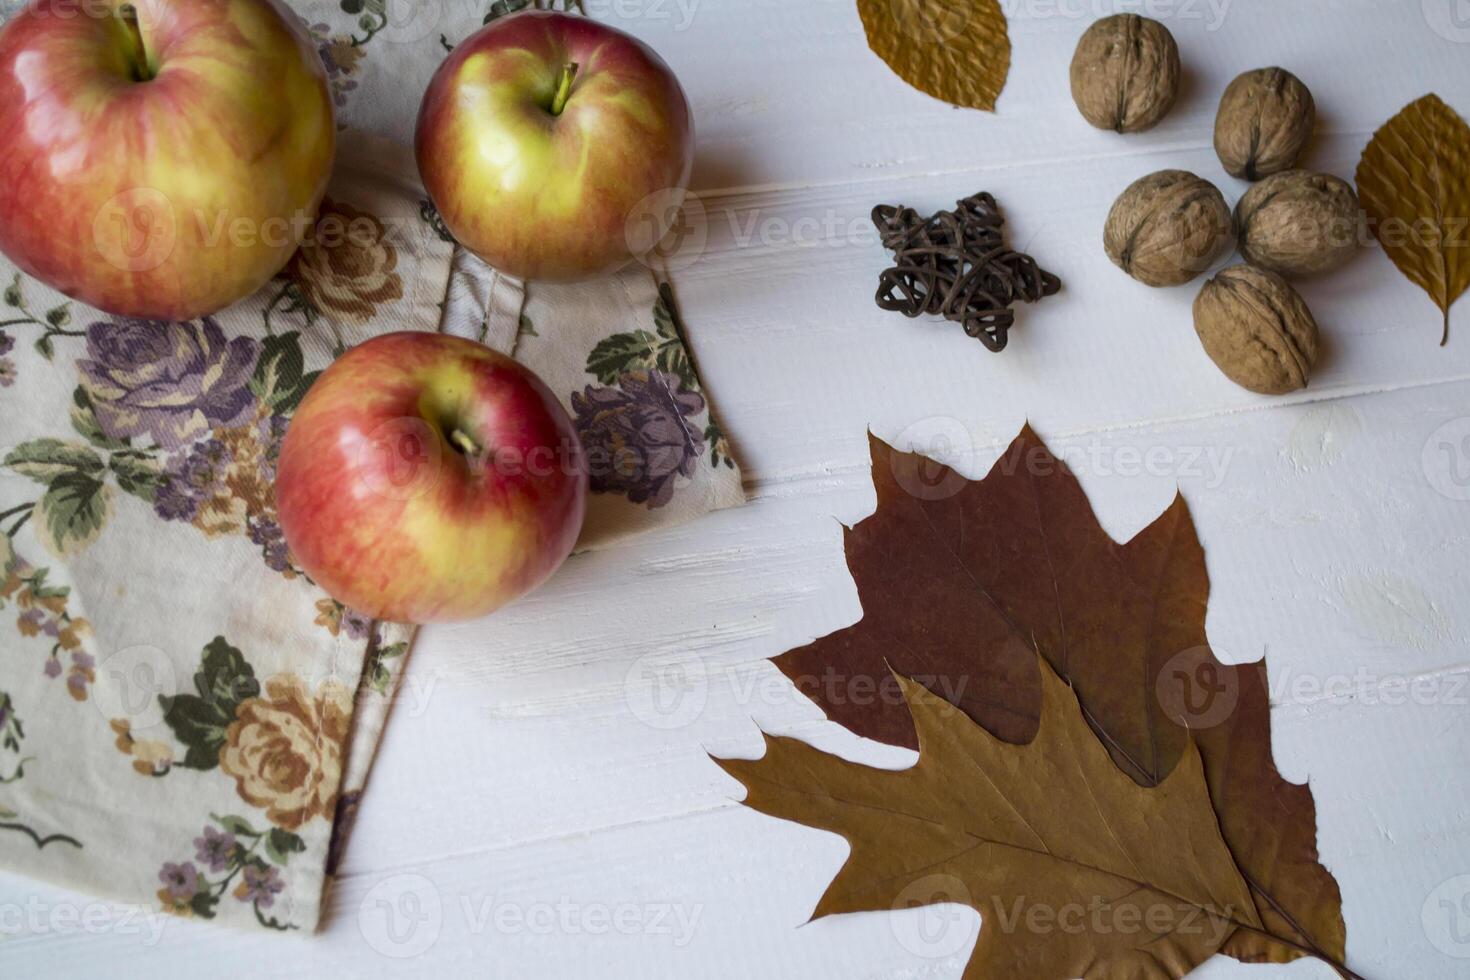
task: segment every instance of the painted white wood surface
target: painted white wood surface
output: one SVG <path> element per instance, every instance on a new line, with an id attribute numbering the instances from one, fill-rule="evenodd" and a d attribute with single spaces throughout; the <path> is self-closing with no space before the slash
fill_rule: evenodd
<path id="1" fill-rule="evenodd" d="M 1305 163 L 1349 177 L 1372 129 L 1431 89 L 1470 116 L 1470 12 L 1462 0 L 1007 0 L 1015 58 L 997 115 L 953 109 L 909 89 L 866 49 L 853 0 L 588 0 L 589 9 L 652 42 L 684 79 L 697 113 L 705 247 L 675 278 L 705 379 L 747 469 L 752 505 L 571 562 L 544 590 L 485 622 L 423 631 L 320 935 L 246 935 L 179 921 L 135 918 L 33 882 L 0 874 L 0 971 L 6 976 L 266 976 L 959 978 L 979 920 L 963 909 L 856 915 L 801 925 L 847 852 L 840 838 L 769 819 L 735 804 L 741 790 L 705 757 L 759 752 L 758 728 L 799 735 L 856 760 L 903 767 L 913 755 L 853 738 L 793 691 L 767 659 L 856 620 L 861 611 L 841 554 L 840 528 L 872 510 L 865 431 L 911 447 L 951 447 L 962 470 L 979 476 L 1027 417 L 1078 472 L 1106 528 L 1119 539 L 1137 532 L 1182 489 L 1200 529 L 1213 581 L 1209 634 L 1225 658 L 1269 657 L 1276 759 L 1289 778 L 1313 780 L 1321 854 L 1342 885 L 1350 964 L 1367 978 L 1450 978 L 1470 974 L 1470 871 L 1470 440 L 1470 307 L 1462 302 L 1445 350 L 1434 306 L 1371 248 L 1342 273 L 1303 286 L 1327 338 L 1325 360 L 1307 392 L 1272 401 L 1237 390 L 1206 361 L 1189 324 L 1194 289 L 1149 290 L 1124 277 L 1101 254 L 1100 225 L 1113 196 L 1136 177 L 1163 166 L 1192 168 L 1236 199 L 1246 186 L 1225 176 L 1209 147 L 1214 103 L 1239 70 L 1280 63 L 1304 77 L 1317 97 L 1320 131 Z M 870 297 L 885 257 L 865 219 L 879 201 L 933 209 L 980 188 L 998 195 L 1014 239 L 1064 278 L 1063 294 L 1022 312 L 1009 349 L 996 357 L 956 329 L 877 312 Z M 1146 7 L 1166 22 L 1179 40 L 1188 80 L 1178 107 L 1156 131 L 1126 139 L 1087 128 L 1069 101 L 1065 70 L 1077 37 L 1096 14 Z M 1250 968 L 1216 957 L 1198 977 L 1327 977 L 1320 963 Z"/>

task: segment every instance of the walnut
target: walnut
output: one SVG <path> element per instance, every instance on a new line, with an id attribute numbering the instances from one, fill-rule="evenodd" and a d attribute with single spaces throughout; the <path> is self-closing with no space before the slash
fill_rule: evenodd
<path id="1" fill-rule="evenodd" d="M 1177 45 L 1170 31 L 1160 22 L 1133 14 L 1120 14 L 1100 19 L 1089 27 L 1079 42 L 1070 65 L 1071 93 L 1082 116 L 1095 127 L 1124 133 L 1148 130 L 1157 124 L 1173 105 L 1179 88 L 1180 63 Z"/>
<path id="2" fill-rule="evenodd" d="M 1311 134 L 1315 119 L 1315 106 L 1310 90 L 1296 77 L 1284 69 L 1272 67 L 1245 72 L 1230 83 L 1221 99 L 1215 125 L 1214 144 L 1218 156 L 1229 174 L 1252 181 L 1293 168 Z"/>
<path id="3" fill-rule="evenodd" d="M 1218 188 L 1188 171 L 1163 170 L 1137 180 L 1122 193 L 1111 208 L 1104 229 L 1104 247 L 1111 260 L 1134 278 L 1150 286 L 1167 286 L 1185 283 L 1207 269 L 1229 244 L 1233 234 L 1232 214 Z"/>
<path id="4" fill-rule="evenodd" d="M 1310 311 L 1297 291 L 1278 274 L 1246 265 L 1235 265 L 1221 271 L 1203 286 L 1193 305 L 1195 329 L 1207 354 L 1227 377 L 1244 388 L 1263 394 L 1281 394 L 1305 387 L 1318 353 L 1318 328 Z"/>
<path id="5" fill-rule="evenodd" d="M 1250 188 L 1237 204 L 1235 215 L 1242 257 L 1251 264 L 1287 276 L 1316 274 L 1336 269 L 1351 258 L 1357 247 L 1362 219 L 1358 199 L 1350 184 L 1332 175 L 1295 170 L 1272 175 Z"/>

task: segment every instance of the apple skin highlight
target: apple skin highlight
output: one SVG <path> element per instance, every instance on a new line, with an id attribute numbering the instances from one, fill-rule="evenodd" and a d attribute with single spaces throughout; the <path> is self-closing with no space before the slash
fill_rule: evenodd
<path id="1" fill-rule="evenodd" d="M 272 0 L 34 0 L 0 29 L 0 250 L 25 272 L 71 297 L 115 315 L 157 320 L 187 320 L 215 312 L 260 288 L 280 270 L 311 228 L 332 168 L 337 130 L 327 77 L 316 48 L 289 11 Z"/>
<path id="2" fill-rule="evenodd" d="M 412 623 L 464 620 L 484 616 L 545 582 L 572 550 L 584 520 L 588 482 L 586 461 L 572 422 L 554 395 L 526 368 L 506 356 L 474 342 L 444 334 L 405 332 L 377 336 L 344 354 L 315 382 L 290 422 L 276 471 L 278 517 L 296 564 L 338 601 L 373 618 Z"/>
<path id="3" fill-rule="evenodd" d="M 417 164 L 430 197 L 456 240 L 495 268 L 524 279 L 575 280 L 614 272 L 636 257 L 629 240 L 629 224 L 652 220 L 666 231 L 686 188 L 693 160 L 693 120 L 684 92 L 663 59 L 639 40 L 593 20 L 558 13 L 527 11 L 498 19 L 456 46 L 432 79 L 421 106 L 416 133 Z M 564 106 L 554 114 L 565 68 L 576 65 Z"/>

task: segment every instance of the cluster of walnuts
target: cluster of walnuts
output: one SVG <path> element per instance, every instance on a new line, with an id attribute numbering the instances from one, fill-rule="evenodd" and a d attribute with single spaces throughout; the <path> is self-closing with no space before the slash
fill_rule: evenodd
<path id="1" fill-rule="evenodd" d="M 1353 187 L 1335 176 L 1295 169 L 1315 123 L 1315 105 L 1309 89 L 1289 71 L 1273 67 L 1244 72 L 1230 83 L 1221 99 L 1214 129 L 1214 148 L 1227 174 L 1256 183 L 1241 198 L 1232 212 L 1217 186 L 1184 170 L 1161 170 L 1132 183 L 1113 204 L 1104 229 L 1104 247 L 1111 260 L 1135 279 L 1154 287 L 1181 285 L 1197 277 L 1237 241 L 1245 263 L 1228 267 L 1207 282 L 1194 303 L 1195 329 L 1207 353 L 1228 378 L 1253 391 L 1277 395 L 1304 387 L 1317 356 L 1318 328 L 1304 301 L 1284 277 L 1312 275 L 1335 269 L 1351 258 L 1360 239 L 1361 213 Z M 1097 20 L 1083 35 L 1070 66 L 1071 90 L 1081 114 L 1094 126 L 1127 134 L 1153 128 L 1171 108 L 1179 91 L 1180 61 L 1175 39 L 1161 23 L 1131 13 Z"/>

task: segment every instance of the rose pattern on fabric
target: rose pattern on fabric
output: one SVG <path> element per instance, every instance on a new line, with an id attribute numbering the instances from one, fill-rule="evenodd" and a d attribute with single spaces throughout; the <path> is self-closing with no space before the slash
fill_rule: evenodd
<path id="1" fill-rule="evenodd" d="M 233 781 L 238 797 L 263 811 L 268 824 L 261 828 L 242 815 L 215 815 L 193 840 L 191 857 L 165 863 L 157 875 L 165 886 L 156 893 L 163 910 L 186 916 L 213 918 L 226 894 L 251 907 L 258 923 L 273 930 L 295 928 L 266 914 L 288 888 L 281 869 L 307 845 L 295 831 L 318 816 L 331 820 L 336 811 L 353 704 L 344 686 L 330 679 L 313 689 L 305 680 L 289 672 L 274 676 L 262 687 L 242 652 L 218 636 L 203 649 L 191 691 L 160 698 L 164 723 L 187 749 L 181 757 L 165 743 L 135 738 L 126 719 L 112 719 L 118 750 L 134 759 L 133 768 L 141 774 L 160 778 L 180 769 L 213 772 Z"/>
<path id="2" fill-rule="evenodd" d="M 612 334 L 596 344 L 587 357 L 585 370 L 601 384 L 570 396 L 578 428 L 587 453 L 593 492 L 626 494 L 631 502 L 654 508 L 667 505 L 675 489 L 675 476 L 692 477 L 696 458 L 709 446 L 711 467 L 734 467 L 729 447 L 711 413 L 702 432 L 690 420 L 707 409 L 671 290 L 664 282 L 652 307 L 654 330 L 636 329 Z"/>
<path id="3" fill-rule="evenodd" d="M 275 470 L 290 415 L 320 372 L 306 372 L 298 332 L 268 336 L 262 341 L 249 378 L 250 410 L 237 424 L 212 428 L 203 437 L 157 461 L 160 468 L 150 497 L 155 512 L 161 519 L 191 523 L 207 536 L 245 535 L 258 547 L 265 565 L 289 578 L 298 575 L 276 517 L 274 487 Z"/>
<path id="4" fill-rule="evenodd" d="M 164 760 L 156 749 L 141 750 L 123 718 L 112 721 L 119 751 L 135 757 L 134 769 L 146 775 L 163 775 L 178 768 L 211 771 L 217 768 L 234 782 L 239 798 L 266 811 L 267 818 L 278 828 L 292 832 L 318 816 L 331 817 L 340 785 L 345 747 L 353 708 L 351 695 L 343 685 L 330 679 L 313 690 L 307 681 L 291 673 L 277 674 L 263 688 L 242 652 L 218 636 L 202 652 L 192 691 L 160 696 L 164 722 L 186 749 L 182 759 L 172 753 Z"/>
<path id="5" fill-rule="evenodd" d="M 332 34 L 330 25 L 318 23 L 309 25 L 308 29 L 317 46 L 318 53 L 326 70 L 334 104 L 338 110 L 345 108 L 351 94 L 359 85 L 353 77 L 365 53 L 362 47 L 353 43 L 352 39 Z M 338 129 L 344 129 L 346 124 L 339 120 Z"/>
<path id="6" fill-rule="evenodd" d="M 420 200 L 419 216 L 422 221 L 429 226 L 437 237 L 442 241 L 449 244 L 455 244 L 455 240 L 432 201 L 425 197 Z"/>
<path id="7" fill-rule="evenodd" d="M 0 330 L 0 388 L 12 387 L 16 379 L 18 370 L 15 360 L 8 356 L 15 350 L 16 340 L 10 331 L 17 329 L 40 328 L 40 334 L 32 343 L 33 350 L 49 361 L 54 357 L 56 338 L 84 337 L 83 331 L 68 329 L 71 322 L 71 302 L 65 300 L 38 316 L 26 302 L 22 276 L 17 272 L 0 296 L 5 306 L 15 311 L 4 316 L 0 326 L 9 330 Z"/>
<path id="8" fill-rule="evenodd" d="M 299 332 L 225 340 L 217 324 L 207 319 L 197 324 L 118 320 L 96 322 L 87 332 L 89 358 L 77 362 L 82 381 L 74 393 L 71 427 L 85 441 L 37 440 L 17 446 L 0 462 L 48 488 L 40 499 L 0 513 L 0 520 L 19 513 L 22 521 L 35 517 L 44 544 L 57 555 L 67 556 L 86 547 L 100 534 L 112 514 L 115 487 L 146 502 L 160 519 L 191 523 L 207 536 L 246 535 L 259 549 L 266 566 L 290 578 L 297 575 L 275 513 L 273 482 L 279 450 L 291 414 L 320 372 L 305 372 Z"/>
<path id="9" fill-rule="evenodd" d="M 90 622 L 82 617 L 74 617 L 69 609 L 70 587 L 51 585 L 48 581 L 49 569 L 36 567 L 15 553 L 8 536 L 0 536 L 0 610 L 13 601 L 18 611 L 16 630 L 23 637 L 49 640 L 49 653 L 41 669 L 47 678 L 66 677 L 66 691 L 73 700 L 84 701 L 96 678 L 95 659 L 90 649 L 93 633 Z"/>
<path id="10" fill-rule="evenodd" d="M 345 203 L 328 199 L 323 201 L 314 233 L 291 258 L 284 274 L 313 312 L 350 325 L 361 326 L 370 322 L 380 305 L 403 298 L 403 286 L 397 271 L 398 255 L 380 218 Z"/>
<path id="11" fill-rule="evenodd" d="M 194 860 L 164 862 L 156 877 L 164 886 L 155 893 L 164 911 L 184 917 L 215 918 L 220 900 L 229 892 L 237 901 L 251 905 L 257 921 L 269 929 L 286 930 L 296 928 L 266 915 L 287 887 L 280 870 L 287 865 L 292 854 L 305 850 L 305 843 L 296 835 L 277 828 L 258 830 L 247 820 L 235 815 L 211 816 L 212 823 L 204 827 L 200 836 L 193 839 Z"/>
<path id="12" fill-rule="evenodd" d="M 225 870 L 236 846 L 236 838 L 232 833 L 219 831 L 213 827 L 205 827 L 202 836 L 194 839 L 197 860 L 206 865 L 211 872 L 220 872 Z"/>
<path id="13" fill-rule="evenodd" d="M 335 33 L 331 25 L 321 22 L 309 24 L 298 16 L 297 20 L 307 31 L 317 46 L 317 50 L 326 70 L 334 102 L 338 110 L 345 108 L 351 94 L 359 85 L 353 77 L 366 54 L 367 46 L 377 34 L 389 26 L 388 0 L 337 0 L 342 13 L 353 18 L 354 29 L 345 34 Z M 347 125 L 339 111 L 338 129 L 345 129 Z"/>
<path id="14" fill-rule="evenodd" d="M 0 529 L 0 610 L 13 602 L 19 611 L 15 628 L 22 638 L 45 638 L 51 649 L 40 673 L 51 680 L 63 674 L 61 654 L 66 651 L 70 660 L 65 689 L 74 701 L 86 700 L 89 686 L 96 679 L 95 661 L 88 651 L 93 639 L 90 625 L 85 618 L 73 617 L 68 607 L 71 588 L 47 583 L 48 569 L 36 567 L 15 553 L 13 539 L 19 523 L 8 530 Z M 0 786 L 19 782 L 26 777 L 27 768 L 42 765 L 43 750 L 23 747 L 27 734 L 11 692 L 0 690 Z M 32 821 L 0 801 L 0 832 L 19 833 L 29 838 L 38 850 L 60 841 L 81 850 L 82 843 L 67 833 L 38 831 Z M 23 511 L 22 524 L 29 512 Z"/>
<path id="15" fill-rule="evenodd" d="M 0 387 L 9 387 L 13 384 L 16 377 L 16 367 L 14 362 L 6 356 L 14 349 L 14 338 L 0 330 Z"/>
<path id="16" fill-rule="evenodd" d="M 76 362 L 102 432 L 116 441 L 146 436 L 163 449 L 175 451 L 214 428 L 241 424 L 254 412 L 256 399 L 248 387 L 260 352 L 260 343 L 251 337 L 226 338 L 218 323 L 208 316 L 197 322 L 163 322 L 129 319 L 93 322 L 87 329 L 87 356 Z"/>
<path id="17" fill-rule="evenodd" d="M 234 779 L 241 799 L 265 810 L 272 823 L 286 830 L 296 830 L 314 817 L 332 815 L 340 782 L 345 744 L 352 709 L 349 691 L 334 682 L 326 682 L 313 694 L 303 679 L 284 673 L 267 682 L 265 696 L 250 698 L 239 705 L 219 753 L 219 768 Z"/>
<path id="18" fill-rule="evenodd" d="M 328 597 L 317 601 L 316 605 L 317 613 L 315 624 L 325 627 L 331 635 L 335 637 L 343 633 L 352 639 L 363 639 L 368 636 L 373 622 L 371 618 Z"/>
<path id="19" fill-rule="evenodd" d="M 36 764 L 37 757 L 33 754 L 22 755 L 25 729 L 10 693 L 0 690 L 0 785 L 15 783 L 25 778 L 27 764 Z M 0 803 L 0 831 L 20 833 L 29 838 L 37 849 L 43 849 L 52 843 L 63 842 L 80 849 L 84 846 L 75 837 L 62 833 L 41 834 L 17 812 Z"/>
<path id="20" fill-rule="evenodd" d="M 253 324 L 242 323 L 239 309 L 218 316 L 227 338 L 242 334 L 256 349 L 248 375 L 249 401 L 236 416 L 223 420 L 218 394 L 229 391 L 238 373 L 216 347 L 208 350 L 215 364 L 192 378 L 167 372 L 180 353 L 164 344 L 155 362 L 126 364 L 127 349 L 92 352 L 87 329 L 73 329 L 72 303 L 18 274 L 0 296 L 10 309 L 0 311 L 0 413 L 44 379 L 48 395 L 59 393 L 29 450 L 10 462 L 2 461 L 13 445 L 0 449 L 0 476 L 25 475 L 40 485 L 41 497 L 0 501 L 0 588 L 12 603 L 28 589 L 32 607 L 7 612 L 0 629 L 16 620 L 20 653 L 34 646 L 36 660 L 21 666 L 40 675 L 34 688 L 13 690 L 19 699 L 65 685 L 71 698 L 113 677 L 90 659 L 95 641 L 76 597 L 71 600 L 69 618 L 57 612 L 57 577 L 12 582 L 11 570 L 28 579 L 44 564 L 64 575 L 65 568 L 42 560 L 9 566 L 7 530 L 33 532 L 40 547 L 65 560 L 96 541 L 111 519 L 118 525 L 107 533 L 135 533 L 156 519 L 194 526 L 223 560 L 245 539 L 258 548 L 264 564 L 289 578 L 296 574 L 279 531 L 269 490 L 281 432 L 316 373 L 305 370 L 298 331 L 330 330 L 343 350 L 342 335 L 354 321 L 310 296 L 293 278 L 277 279 L 277 288 L 289 287 L 291 321 L 264 308 L 271 292 L 249 302 Z M 99 747 L 112 740 L 120 756 L 107 754 L 134 795 L 149 792 L 146 777 L 195 782 L 203 792 L 189 821 L 178 825 L 146 864 L 127 868 L 133 893 L 158 896 L 160 904 L 181 915 L 238 920 L 241 910 L 267 928 L 291 928 L 269 917 L 271 912 L 306 928 L 313 921 L 320 854 L 294 833 L 269 821 L 269 805 L 255 811 L 239 792 L 236 777 L 219 765 L 228 733 L 248 701 L 272 701 L 264 672 L 260 684 L 238 653 L 220 640 L 207 647 L 200 674 L 164 701 L 165 726 L 144 728 L 138 720 L 108 719 L 78 708 Z M 312 27 L 337 105 L 344 107 L 385 43 L 368 44 L 389 26 L 386 0 L 341 0 L 312 11 Z M 15 741 L 10 756 L 0 749 L 0 782 L 19 778 L 18 763 L 45 776 L 80 762 L 17 737 L 22 723 L 38 716 L 0 690 L 0 747 Z M 374 306 L 374 333 L 390 311 L 368 279 L 398 283 L 397 299 L 418 273 L 418 242 L 380 253 L 368 248 L 357 289 L 344 289 L 343 298 L 364 292 Z M 357 695 L 387 694 L 406 657 L 407 643 L 370 641 Z M 317 607 L 318 626 L 350 646 L 377 627 L 354 610 Z M 83 843 L 44 826 L 36 814 L 10 814 L 0 793 L 0 824 L 32 824 L 23 830 L 41 848 L 64 850 L 55 840 L 81 848 Z M 328 872 L 335 866 L 361 790 L 339 787 Z M 156 368 L 163 404 L 138 406 L 129 402 L 152 392 L 123 384 L 119 378 Z M 214 319 L 192 323 L 152 325 L 169 333 L 188 332 L 195 347 L 207 348 Z M 523 0 L 495 0 L 486 20 L 527 5 Z M 313 886 L 292 914 L 296 870 Z M 92 311 L 75 314 L 79 326 L 95 320 L 138 328 Z M 187 408 L 190 398 L 206 424 L 168 417 Z M 687 392 L 699 393 L 697 379 L 675 368 Z M 77 361 L 79 357 L 95 364 L 101 380 L 94 379 Z M 520 336 L 533 338 L 537 332 L 523 316 Z M 107 848 L 111 841 L 87 838 L 87 848 Z M 38 489 L 22 480 L 5 480 L 0 485 Z M 425 228 L 422 238 L 438 249 L 438 236 Z M 359 208 L 377 199 L 347 195 Z M 65 381 L 46 376 L 64 368 L 71 374 Z M 375 233 L 368 244 L 396 244 Z M 437 48 L 441 39 L 429 35 L 423 42 Z M 307 631 L 311 613 L 294 629 Z M 74 388 L 73 405 L 66 404 L 67 388 Z M 618 387 L 621 370 L 605 386 Z M 160 862 L 174 866 L 162 878 Z M 697 429 L 704 421 L 684 419 Z M 119 397 L 100 397 L 115 388 Z"/>
<path id="21" fill-rule="evenodd" d="M 268 567 L 290 578 L 295 573 L 273 512 L 274 460 L 287 420 L 317 374 L 306 369 L 296 330 L 331 331 L 306 352 L 316 360 L 350 326 L 375 321 L 361 336 L 377 332 L 423 257 L 389 240 L 379 219 L 350 224 L 365 202 L 348 194 L 348 238 L 314 266 L 298 261 L 304 285 L 290 282 L 301 304 L 289 325 L 262 312 L 271 292 L 248 302 L 254 323 L 242 323 L 238 308 L 193 324 L 144 324 L 79 313 L 73 330 L 72 304 L 42 285 L 6 269 L 0 280 L 0 385 L 0 417 L 16 406 L 17 391 L 48 395 L 44 417 L 21 405 L 20 424 L 41 423 L 34 433 L 12 423 L 0 452 L 0 590 L 0 651 L 37 681 L 0 694 L 0 781 L 26 786 L 34 770 L 65 787 L 67 766 L 82 774 L 98 760 L 72 758 L 22 737 L 28 700 L 64 684 L 70 697 L 47 703 L 40 731 L 50 733 L 60 706 L 113 676 L 91 660 L 93 640 L 76 595 L 65 612 L 66 569 L 44 560 L 11 562 L 10 536 L 22 530 L 59 559 L 68 560 L 107 534 L 136 533 L 157 519 L 196 527 L 202 536 L 221 541 L 209 557 L 231 562 L 230 550 L 248 539 Z M 111 883 L 186 916 L 240 920 L 240 911 L 267 929 L 314 925 L 321 849 L 267 819 L 273 808 L 238 802 L 237 775 L 218 762 L 232 750 L 224 735 L 240 720 L 236 748 L 290 712 L 272 700 L 276 678 L 253 687 L 253 673 L 222 642 L 205 653 L 211 665 L 164 704 L 166 728 L 79 711 L 80 720 L 135 794 L 148 792 L 143 776 L 201 783 L 195 816 L 178 825 L 145 865 L 108 860 L 131 877 Z M 339 0 L 310 15 L 335 102 L 343 107 L 362 79 L 369 42 L 389 25 L 387 0 Z M 350 704 L 313 678 L 309 700 L 332 731 L 324 770 L 298 808 L 271 789 L 283 812 L 331 821 L 340 766 Z M 0 836 L 50 851 L 83 846 L 50 823 L 57 813 L 9 799 L 0 785 Z M 335 624 L 344 650 L 367 639 L 372 624 L 352 610 L 339 610 Z M 296 870 L 312 887 L 296 903 Z M 396 652 L 390 647 L 371 674 L 379 676 Z M 108 323 L 108 335 L 81 328 L 94 320 Z M 314 630 L 310 613 L 293 630 Z M 332 271 L 335 278 L 310 278 L 316 270 Z M 150 348 L 160 331 L 170 339 Z"/>
<path id="22" fill-rule="evenodd" d="M 10 695 L 5 692 L 0 692 L 0 746 L 11 752 L 18 752 L 20 748 L 20 741 L 25 735 L 19 719 L 14 710 L 14 706 Z M 8 775 L 0 775 L 0 782 L 7 782 L 12 781 Z"/>
<path id="23" fill-rule="evenodd" d="M 284 889 L 284 883 L 275 867 L 262 868 L 256 865 L 244 865 L 241 880 L 234 893 L 235 897 L 241 901 L 254 903 L 257 908 L 268 908 L 273 904 L 275 896 Z"/>
<path id="24" fill-rule="evenodd" d="M 592 491 L 625 495 L 634 503 L 646 503 L 650 509 L 663 506 L 673 497 L 676 477 L 690 477 L 705 447 L 703 437 L 688 419 L 705 410 L 704 396 L 684 388 L 677 377 L 655 369 L 651 371 L 632 371 L 620 376 L 615 387 L 588 386 L 571 397 L 575 425 L 586 451 Z"/>
<path id="25" fill-rule="evenodd" d="M 197 893 L 199 881 L 198 869 L 190 862 L 181 863 L 165 863 L 160 871 L 158 877 L 165 887 L 160 892 L 160 898 L 178 902 L 186 902 Z"/>
<path id="26" fill-rule="evenodd" d="M 208 536 L 247 535 L 261 550 L 263 561 L 273 570 L 294 576 L 285 540 L 276 520 L 273 484 L 275 467 L 286 426 L 286 418 L 262 413 L 243 426 L 213 430 L 211 436 L 169 457 L 160 479 L 154 501 L 155 511 L 162 519 L 189 522 Z"/>
<path id="27" fill-rule="evenodd" d="M 119 752 L 134 759 L 133 770 L 144 776 L 165 776 L 172 767 L 174 760 L 173 749 L 166 743 L 156 740 L 136 738 L 131 730 L 131 722 L 127 719 L 114 718 L 108 722 L 116 737 L 114 744 Z"/>
<path id="28" fill-rule="evenodd" d="M 360 680 L 360 690 L 364 689 L 371 690 L 379 695 L 387 695 L 393 680 L 395 666 L 401 667 L 403 659 L 409 650 L 408 641 L 389 642 L 384 638 L 381 623 L 374 623 L 372 640 Z"/>

